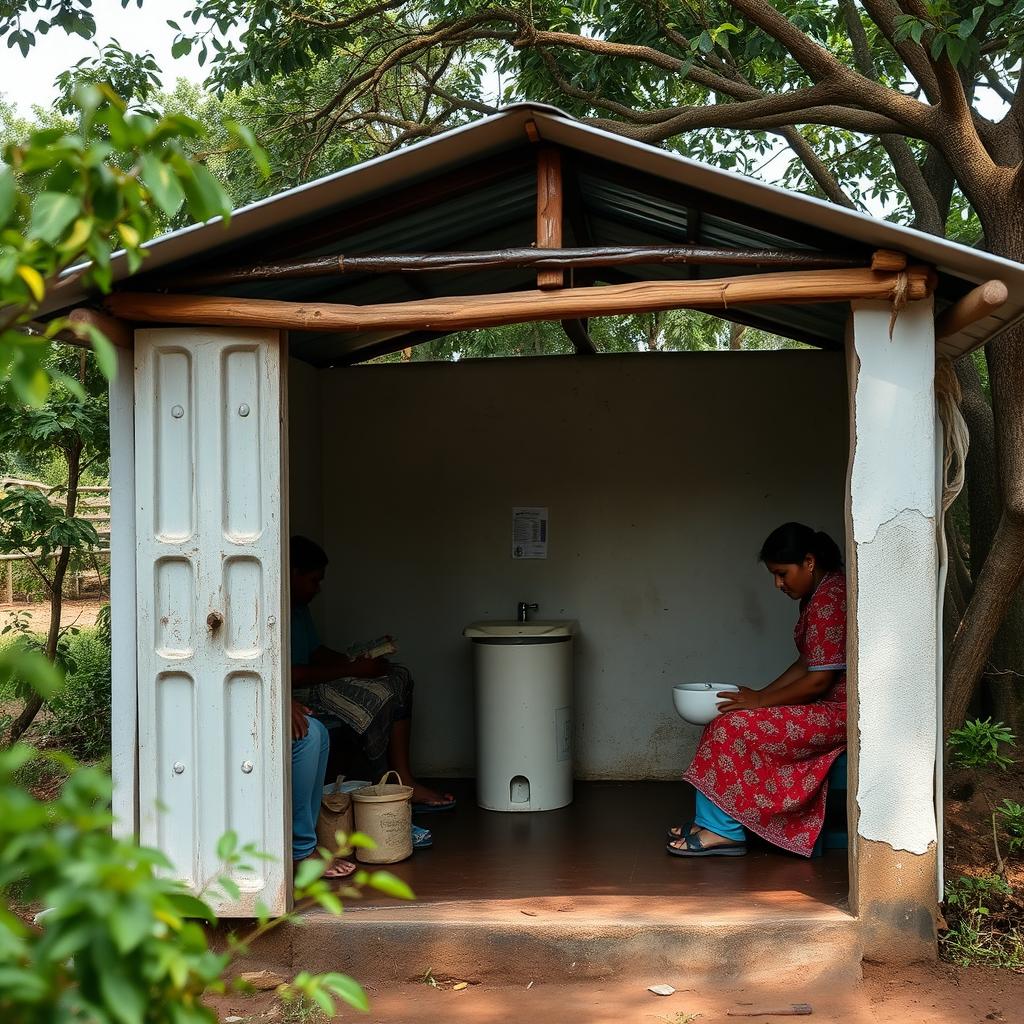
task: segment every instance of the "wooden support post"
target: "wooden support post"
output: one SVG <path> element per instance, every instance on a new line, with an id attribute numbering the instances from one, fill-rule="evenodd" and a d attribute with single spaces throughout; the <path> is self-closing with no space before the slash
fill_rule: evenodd
<path id="1" fill-rule="evenodd" d="M 1008 288 L 1004 282 L 997 280 L 990 280 L 976 287 L 947 309 L 936 319 L 935 334 L 938 340 L 957 333 L 994 312 L 1008 301 Z"/>
<path id="2" fill-rule="evenodd" d="M 846 302 L 859 299 L 915 301 L 930 296 L 933 285 L 931 268 L 911 267 L 904 273 L 887 275 L 864 269 L 783 272 L 694 281 L 643 281 L 620 285 L 449 297 L 365 306 L 323 303 L 304 303 L 236 297 L 169 295 L 122 292 L 109 295 L 105 304 L 116 315 L 132 321 L 271 328 L 277 330 L 339 331 L 455 331 L 542 320 L 578 319 L 680 308 L 726 309 L 741 304 Z"/>
<path id="3" fill-rule="evenodd" d="M 546 146 L 538 150 L 537 173 L 537 233 L 536 240 L 538 249 L 561 248 L 562 240 L 563 187 L 561 153 L 556 147 Z M 537 285 L 539 289 L 560 288 L 564 285 L 564 272 L 560 270 L 543 270 L 537 274 Z"/>

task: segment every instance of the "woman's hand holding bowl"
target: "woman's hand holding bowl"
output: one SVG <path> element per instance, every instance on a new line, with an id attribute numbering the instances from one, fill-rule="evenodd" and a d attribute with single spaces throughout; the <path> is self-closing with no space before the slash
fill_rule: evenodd
<path id="1" fill-rule="evenodd" d="M 736 710 L 752 710 L 764 707 L 761 691 L 744 686 L 735 691 L 720 691 L 715 695 L 725 699 L 716 705 L 720 713 Z"/>

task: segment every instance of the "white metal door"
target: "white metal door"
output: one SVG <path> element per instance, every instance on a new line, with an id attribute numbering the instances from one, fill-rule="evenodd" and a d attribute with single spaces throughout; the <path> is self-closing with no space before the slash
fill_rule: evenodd
<path id="1" fill-rule="evenodd" d="M 274 914 L 286 911 L 291 890 L 284 885 L 290 828 L 285 821 L 290 746 L 283 690 L 282 494 L 282 364 L 276 331 L 171 328 L 136 331 L 136 454 L 138 626 L 139 798 L 140 840 L 163 851 L 193 891 L 201 894 L 225 872 L 217 854 L 218 838 L 230 829 L 275 859 L 251 861 L 253 871 L 229 873 L 243 894 L 238 901 L 208 896 L 221 916 L 250 916 L 260 901 Z"/>

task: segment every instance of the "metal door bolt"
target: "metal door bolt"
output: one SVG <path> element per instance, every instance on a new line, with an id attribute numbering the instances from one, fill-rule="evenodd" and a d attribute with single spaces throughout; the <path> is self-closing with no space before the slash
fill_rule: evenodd
<path id="1" fill-rule="evenodd" d="M 254 766 L 251 761 L 246 760 L 242 762 L 241 767 L 241 771 L 246 774 L 250 774 L 253 770 Z"/>
<path id="2" fill-rule="evenodd" d="M 184 773 L 185 769 L 185 765 L 179 761 L 175 761 L 172 767 L 173 772 L 177 775 Z"/>
<path id="3" fill-rule="evenodd" d="M 174 405 L 171 410 L 171 414 L 173 418 L 178 419 L 182 418 L 184 414 L 184 408 L 180 405 Z"/>
<path id="4" fill-rule="evenodd" d="M 250 412 L 250 408 L 248 404 L 242 403 L 238 409 L 238 414 L 242 417 L 247 417 Z"/>

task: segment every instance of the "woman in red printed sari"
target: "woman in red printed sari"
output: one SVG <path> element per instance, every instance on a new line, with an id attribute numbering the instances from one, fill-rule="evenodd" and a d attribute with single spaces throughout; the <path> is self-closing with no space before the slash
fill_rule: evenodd
<path id="1" fill-rule="evenodd" d="M 822 827 L 829 770 L 846 745 L 846 587 L 839 548 L 829 536 L 798 523 L 787 523 L 775 530 L 763 544 L 759 557 L 774 578 L 776 588 L 801 605 L 794 635 L 799 657 L 778 677 L 761 690 L 745 687 L 720 693 L 722 714 L 706 727 L 694 760 L 683 777 L 697 789 L 695 820 L 669 830 L 667 852 L 681 857 L 738 856 L 746 853 L 746 829 L 788 851 L 810 857 Z"/>

